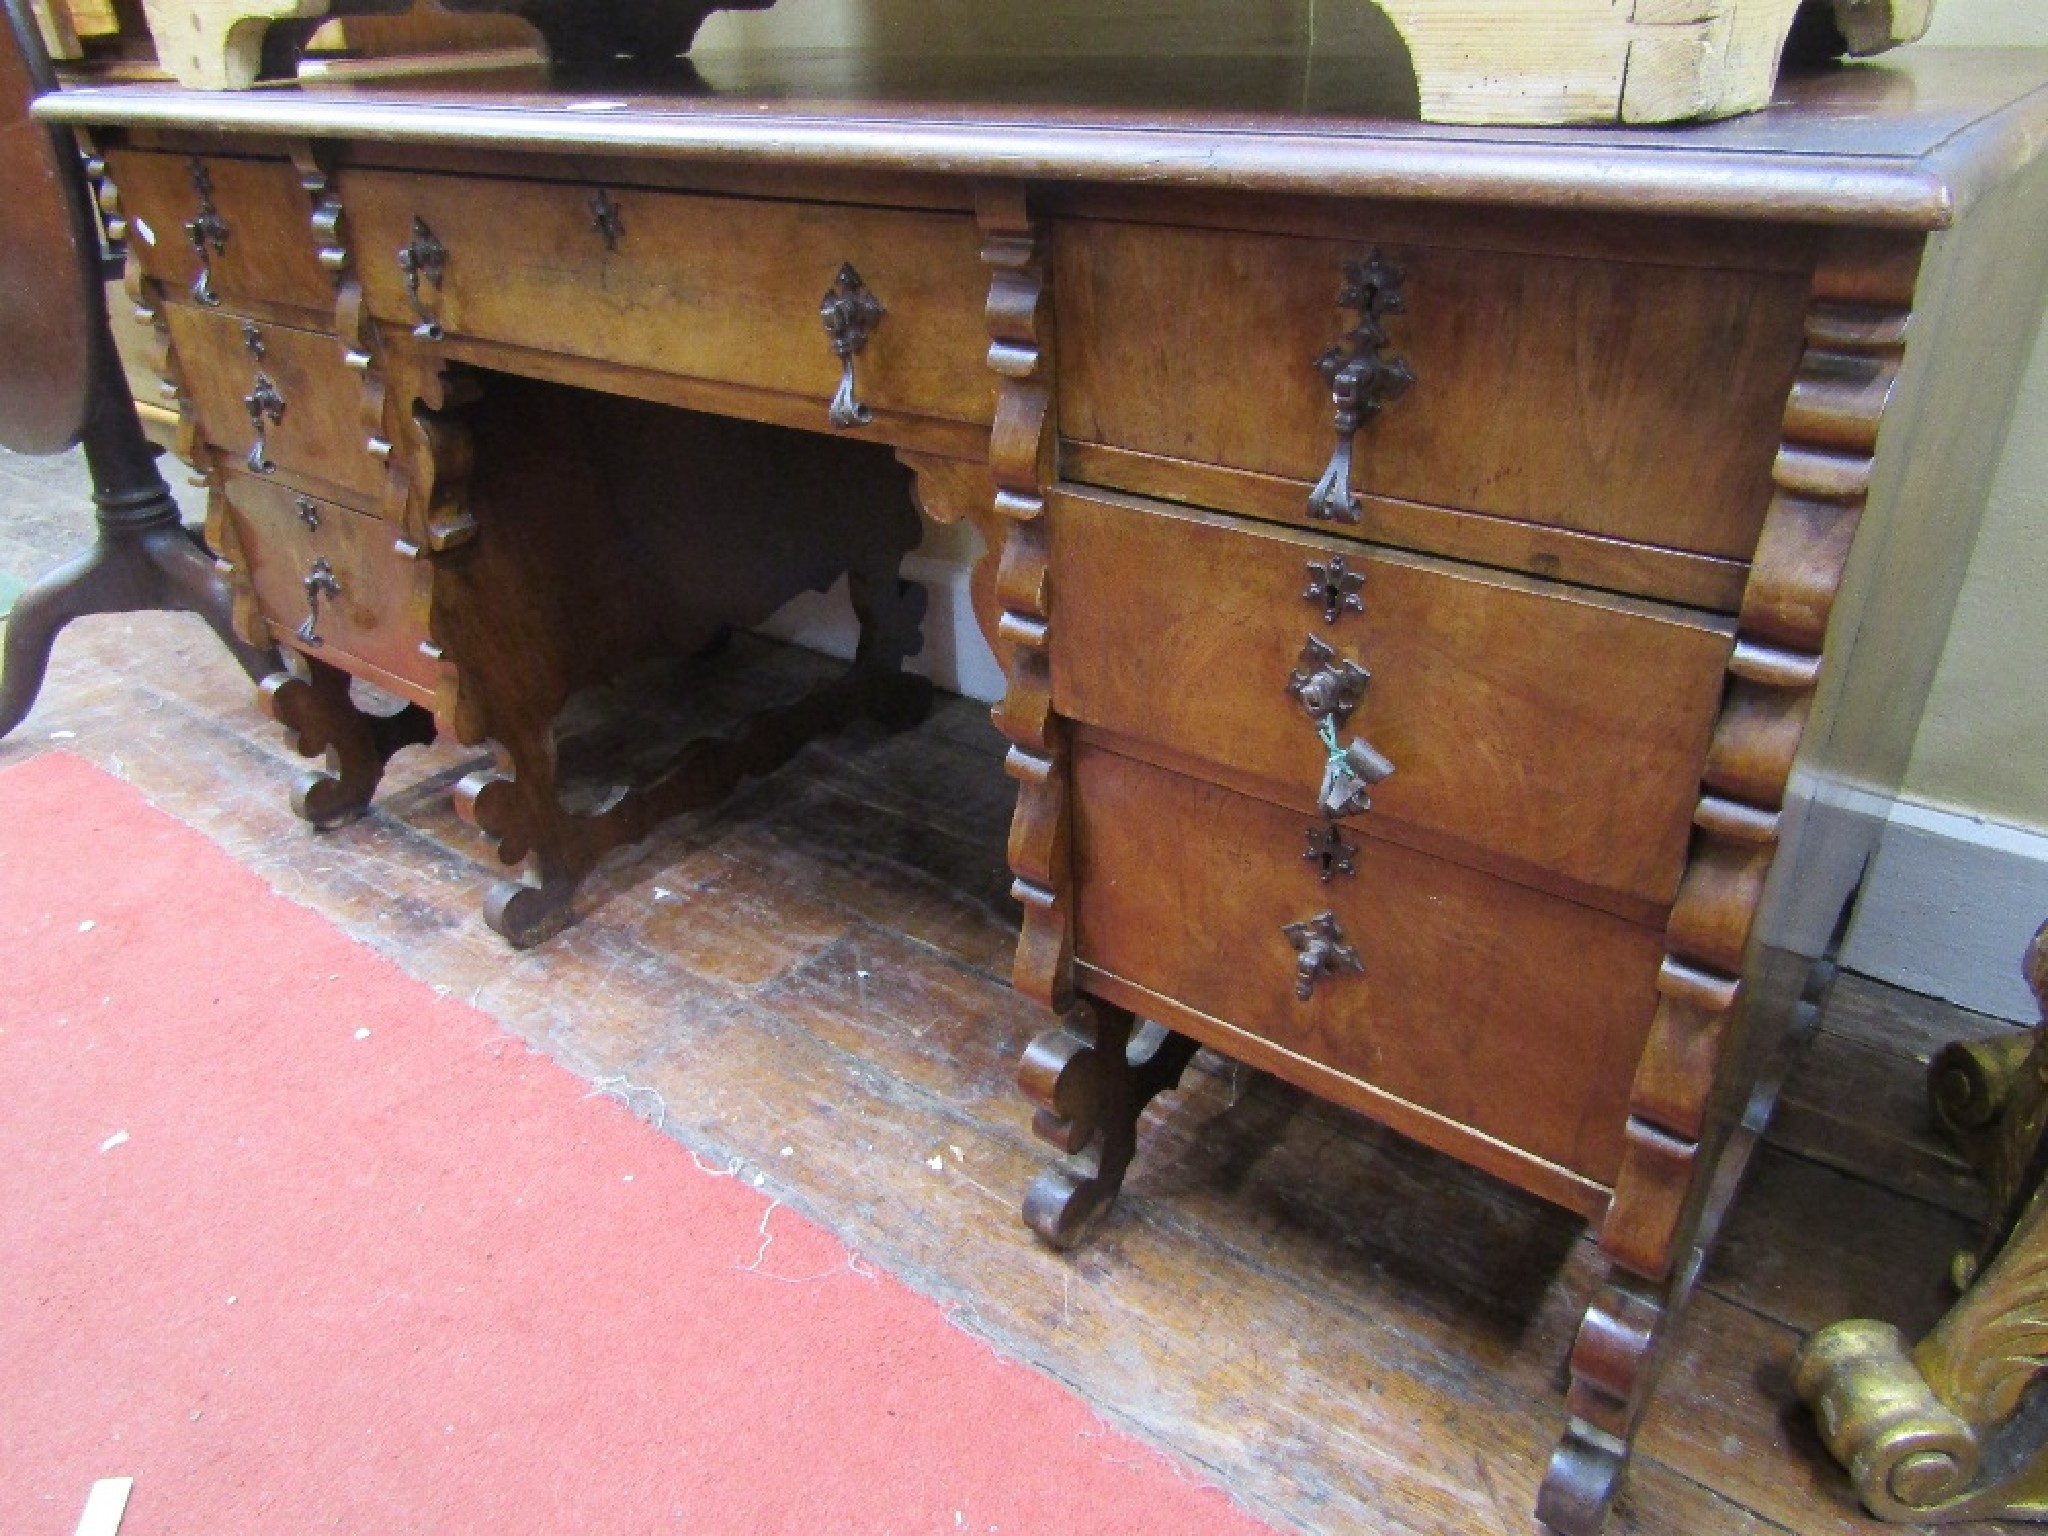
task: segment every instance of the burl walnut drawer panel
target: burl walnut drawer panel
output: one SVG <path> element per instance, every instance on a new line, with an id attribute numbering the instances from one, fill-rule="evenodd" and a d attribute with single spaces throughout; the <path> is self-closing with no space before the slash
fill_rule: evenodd
<path id="1" fill-rule="evenodd" d="M 1351 483 L 1359 492 L 1543 523 L 1653 545 L 1746 560 L 1759 532 L 1786 398 L 1800 354 L 1807 282 L 1796 274 L 1722 270 L 1078 220 L 1059 224 L 1054 242 L 1061 434 L 1064 438 L 1279 477 L 1299 484 L 1304 519 L 1308 492 L 1330 464 L 1336 440 L 1331 389 L 1315 363 L 1359 322 L 1337 303 L 1347 266 L 1379 253 L 1401 275 L 1399 311 L 1383 316 L 1387 356 L 1407 361 L 1415 383 L 1357 430 Z"/>
<path id="2" fill-rule="evenodd" d="M 1373 1089 L 1606 1185 L 1618 1169 L 1632 1075 L 1654 1012 L 1663 945 L 1660 932 L 1385 842 L 1360 838 L 1354 873 L 1322 882 L 1301 855 L 1304 818 L 1297 813 L 1085 745 L 1074 756 L 1077 955 L 1083 965 L 1125 980 Z M 1364 968 L 1322 976 L 1305 1000 L 1297 995 L 1297 952 L 1284 929 L 1330 911 Z M 1349 1097 L 1426 1142 L 1458 1149 L 1437 1126 Z"/>
<path id="3" fill-rule="evenodd" d="M 421 303 L 448 334 L 815 399 L 821 429 L 843 372 L 820 312 L 846 266 L 884 310 L 855 360 L 857 401 L 870 409 L 980 423 L 994 414 L 983 312 L 988 282 L 973 221 L 963 215 L 699 196 L 614 187 L 447 177 L 362 170 L 344 176 L 343 188 L 372 310 L 383 321 L 419 321 L 397 253 L 412 242 L 417 217 L 444 251 L 440 280 L 421 279 Z"/>
<path id="4" fill-rule="evenodd" d="M 118 191 L 130 234 L 130 252 L 149 276 L 166 285 L 172 295 L 203 304 L 202 292 L 231 310 L 252 302 L 291 307 L 331 316 L 335 301 L 334 279 L 320 266 L 311 225 L 311 204 L 290 162 L 115 150 L 107 156 L 108 174 Z"/>
<path id="5" fill-rule="evenodd" d="M 1121 496 L 1062 487 L 1051 499 L 1052 579 L 1051 667 L 1055 709 L 1068 719 L 1258 780 L 1273 800 L 1313 810 L 1328 754 L 1316 722 L 1288 688 L 1312 637 L 1371 675 L 1338 735 L 1363 739 L 1395 764 L 1394 775 L 1372 789 L 1369 821 L 1404 824 L 1587 884 L 1663 905 L 1675 895 L 1733 638 L 1725 621 L 1682 610 Z M 1361 581 L 1333 615 L 1310 568 L 1336 557 Z"/>
<path id="6" fill-rule="evenodd" d="M 362 380 L 345 365 L 343 350 L 334 337 L 278 324 L 254 322 L 219 310 L 170 305 L 165 311 L 177 365 L 198 414 L 201 436 L 251 470 L 371 499 L 382 486 L 384 464 L 369 452 L 361 423 Z"/>
<path id="7" fill-rule="evenodd" d="M 419 646 L 425 638 L 422 587 L 428 577 L 421 562 L 399 553 L 391 526 L 374 517 L 241 473 L 223 476 L 223 488 L 240 553 L 259 608 L 276 639 L 427 704 L 432 702 L 437 672 Z"/>

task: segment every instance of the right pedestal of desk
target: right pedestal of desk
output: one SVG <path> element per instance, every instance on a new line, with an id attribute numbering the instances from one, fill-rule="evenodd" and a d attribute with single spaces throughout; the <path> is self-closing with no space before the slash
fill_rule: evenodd
<path id="1" fill-rule="evenodd" d="M 1015 983 L 1061 1016 L 1021 1066 L 1038 1133 L 1062 1153 L 1029 1193 L 1026 1219 L 1049 1243 L 1071 1245 L 1108 1209 L 1138 1148 L 1137 1117 L 1203 1044 L 1276 1073 L 1587 1216 L 1610 1265 L 1572 1351 L 1567 1429 L 1541 1494 L 1540 1517 L 1578 1536 L 1606 1518 L 1666 1340 L 1773 1099 L 1783 1040 L 1817 1007 L 1836 937 L 1910 749 L 2040 301 L 2043 259 L 2016 235 L 2042 214 L 2048 179 L 2035 172 L 1936 237 L 1816 222 L 1656 219 L 1405 203 L 1085 191 L 982 201 L 1000 394 L 993 456 L 1004 528 L 997 583 L 1010 692 L 997 712 L 1021 795 L 1010 848 L 1025 919 Z"/>

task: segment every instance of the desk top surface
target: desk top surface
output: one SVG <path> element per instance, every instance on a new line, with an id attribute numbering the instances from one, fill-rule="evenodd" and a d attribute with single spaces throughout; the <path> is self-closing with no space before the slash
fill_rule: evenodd
<path id="1" fill-rule="evenodd" d="M 662 82 L 548 80 L 537 69 L 350 83 L 287 82 L 232 94 L 155 85 L 87 86 L 43 98 L 38 114 L 61 124 L 450 145 L 509 151 L 624 154 L 791 166 L 868 168 L 965 176 L 1161 185 L 1934 229 L 1955 223 L 1982 191 L 2048 152 L 2048 50 L 1963 51 L 1920 48 L 1874 63 L 1787 72 L 1769 110 L 1720 122 L 1650 128 L 1459 128 L 1415 121 L 1412 86 L 1383 60 L 1277 55 L 1199 59 L 960 57 L 891 58 L 823 52 L 699 56 Z"/>

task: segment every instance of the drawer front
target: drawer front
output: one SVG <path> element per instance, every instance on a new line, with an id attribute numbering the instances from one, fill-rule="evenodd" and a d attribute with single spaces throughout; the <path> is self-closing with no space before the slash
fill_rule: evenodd
<path id="1" fill-rule="evenodd" d="M 1359 321 L 1336 303 L 1347 265 L 1379 252 L 1401 275 L 1401 310 L 1383 317 L 1388 357 L 1407 360 L 1415 383 L 1357 430 L 1351 481 L 1358 491 L 1746 560 L 1760 531 L 1783 409 L 1800 353 L 1807 284 L 1796 275 L 1715 270 L 1306 238 L 1075 220 L 1058 226 L 1054 243 L 1063 437 L 1280 478 L 1299 485 L 1302 513 L 1337 444 L 1330 386 L 1314 364 Z"/>
<path id="2" fill-rule="evenodd" d="M 205 292 L 231 310 L 251 302 L 288 306 L 331 317 L 335 302 L 334 281 L 319 263 L 311 223 L 311 203 L 290 163 L 116 150 L 107 156 L 109 176 L 118 190 L 131 237 L 130 250 L 145 272 L 179 296 L 199 303 L 202 271 L 207 275 Z M 203 267 L 197 246 L 202 233 L 207 247 Z"/>
<path id="3" fill-rule="evenodd" d="M 855 359 L 857 401 L 872 410 L 986 423 L 994 410 L 984 311 L 988 283 L 973 222 L 964 215 L 773 202 L 590 186 L 361 171 L 345 175 L 343 185 L 370 304 L 380 321 L 417 322 L 399 257 L 420 218 L 444 252 L 440 281 L 421 280 L 421 300 L 449 336 L 501 343 L 815 400 L 822 430 L 843 369 L 821 315 L 821 303 L 848 265 L 884 311 Z"/>
<path id="4" fill-rule="evenodd" d="M 1394 774 L 1371 790 L 1369 819 L 1410 826 L 1583 883 L 1663 905 L 1675 895 L 1733 638 L 1723 621 L 1546 582 L 1066 487 L 1052 497 L 1052 678 L 1055 709 L 1069 719 L 1257 780 L 1275 801 L 1314 809 L 1329 756 L 1317 724 L 1288 687 L 1312 638 L 1371 675 L 1338 737 L 1363 739 L 1394 763 Z M 1333 608 L 1309 568 L 1341 557 L 1357 589 Z"/>
<path id="5" fill-rule="evenodd" d="M 398 552 L 391 526 L 373 517 L 244 473 L 225 475 L 223 484 L 243 563 L 261 611 L 277 640 L 425 703 L 432 701 L 437 671 L 420 649 L 425 633 L 427 566 Z"/>
<path id="6" fill-rule="evenodd" d="M 290 482 L 311 481 L 313 489 L 373 500 L 382 486 L 384 466 L 368 449 L 361 423 L 362 380 L 346 366 L 341 345 L 331 336 L 274 324 L 253 322 L 222 311 L 172 305 L 165 313 L 183 379 L 196 407 L 203 438 L 248 468 L 258 440 L 255 410 L 262 412 L 262 450 L 254 456 L 273 467 L 264 472 Z"/>
<path id="7" fill-rule="evenodd" d="M 1654 1011 L 1663 944 L 1656 931 L 1387 843 L 1359 839 L 1354 873 L 1322 883 L 1301 855 L 1302 816 L 1164 770 L 1082 746 L 1074 757 L 1078 956 L 1083 964 L 1148 989 L 1337 1073 L 1603 1184 L 1611 1184 L 1619 1165 L 1631 1081 Z M 1319 977 L 1305 1000 L 1297 995 L 1299 952 L 1284 930 L 1329 911 L 1363 968 Z"/>

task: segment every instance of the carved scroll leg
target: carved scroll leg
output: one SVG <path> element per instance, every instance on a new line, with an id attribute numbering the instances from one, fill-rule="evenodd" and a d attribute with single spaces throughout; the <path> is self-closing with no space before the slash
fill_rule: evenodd
<path id="1" fill-rule="evenodd" d="M 863 709 L 891 732 L 912 728 L 927 718 L 935 693 L 928 678 L 905 671 L 903 663 L 923 647 L 922 625 L 929 597 L 924 586 L 898 577 L 901 551 L 891 549 L 886 560 L 849 572 L 849 595 L 861 628 L 855 665 L 862 687 Z"/>
<path id="2" fill-rule="evenodd" d="M 454 802 L 458 814 L 492 840 L 500 862 L 508 866 L 525 865 L 524 877 L 498 881 L 486 895 L 483 913 L 487 925 L 515 948 L 531 948 L 560 932 L 573 920 L 575 892 L 595 862 L 596 852 L 574 840 L 568 816 L 558 804 L 553 742 L 547 735 L 495 743 L 498 765 L 468 775 L 456 788 Z"/>
<path id="3" fill-rule="evenodd" d="M 389 759 L 406 746 L 431 744 L 436 734 L 431 713 L 412 704 L 391 717 L 373 716 L 357 708 L 349 696 L 350 676 L 329 664 L 308 659 L 310 674 L 305 680 L 286 672 L 273 673 L 260 684 L 259 703 L 266 713 L 291 735 L 293 748 L 303 756 L 325 755 L 328 769 L 308 771 L 294 784 L 291 803 L 296 814 L 320 830 L 332 830 L 358 818 L 367 809 Z"/>
<path id="4" fill-rule="evenodd" d="M 483 913 L 486 924 L 516 949 L 532 948 L 561 932 L 574 919 L 574 899 L 581 882 L 581 875 L 557 871 L 554 875 L 539 874 L 534 882 L 515 879 L 495 882 L 485 897 Z"/>
<path id="5" fill-rule="evenodd" d="M 1024 1205 L 1025 1222 L 1050 1246 L 1064 1250 L 1077 1244 L 1114 1201 L 1135 1151 L 1137 1121 L 1152 1098 L 1175 1087 L 1197 1048 L 1196 1042 L 1149 1022 L 1141 1025 L 1129 1011 L 1092 999 L 1081 1004 L 1066 1023 L 1034 1040 L 1020 1065 L 1019 1087 L 1038 1108 L 1033 1121 L 1036 1134 L 1068 1155 L 1045 1170 L 1031 1186 Z"/>
<path id="6" fill-rule="evenodd" d="M 1538 1496 L 1537 1519 L 1563 1536 L 1596 1536 L 1605 1523 L 1627 1467 L 1633 1439 L 1655 1370 L 1655 1360 L 1669 1321 L 1664 1288 L 1617 1275 L 1597 1292 L 1581 1325 L 1571 1358 L 1567 1430 L 1552 1458 Z"/>

